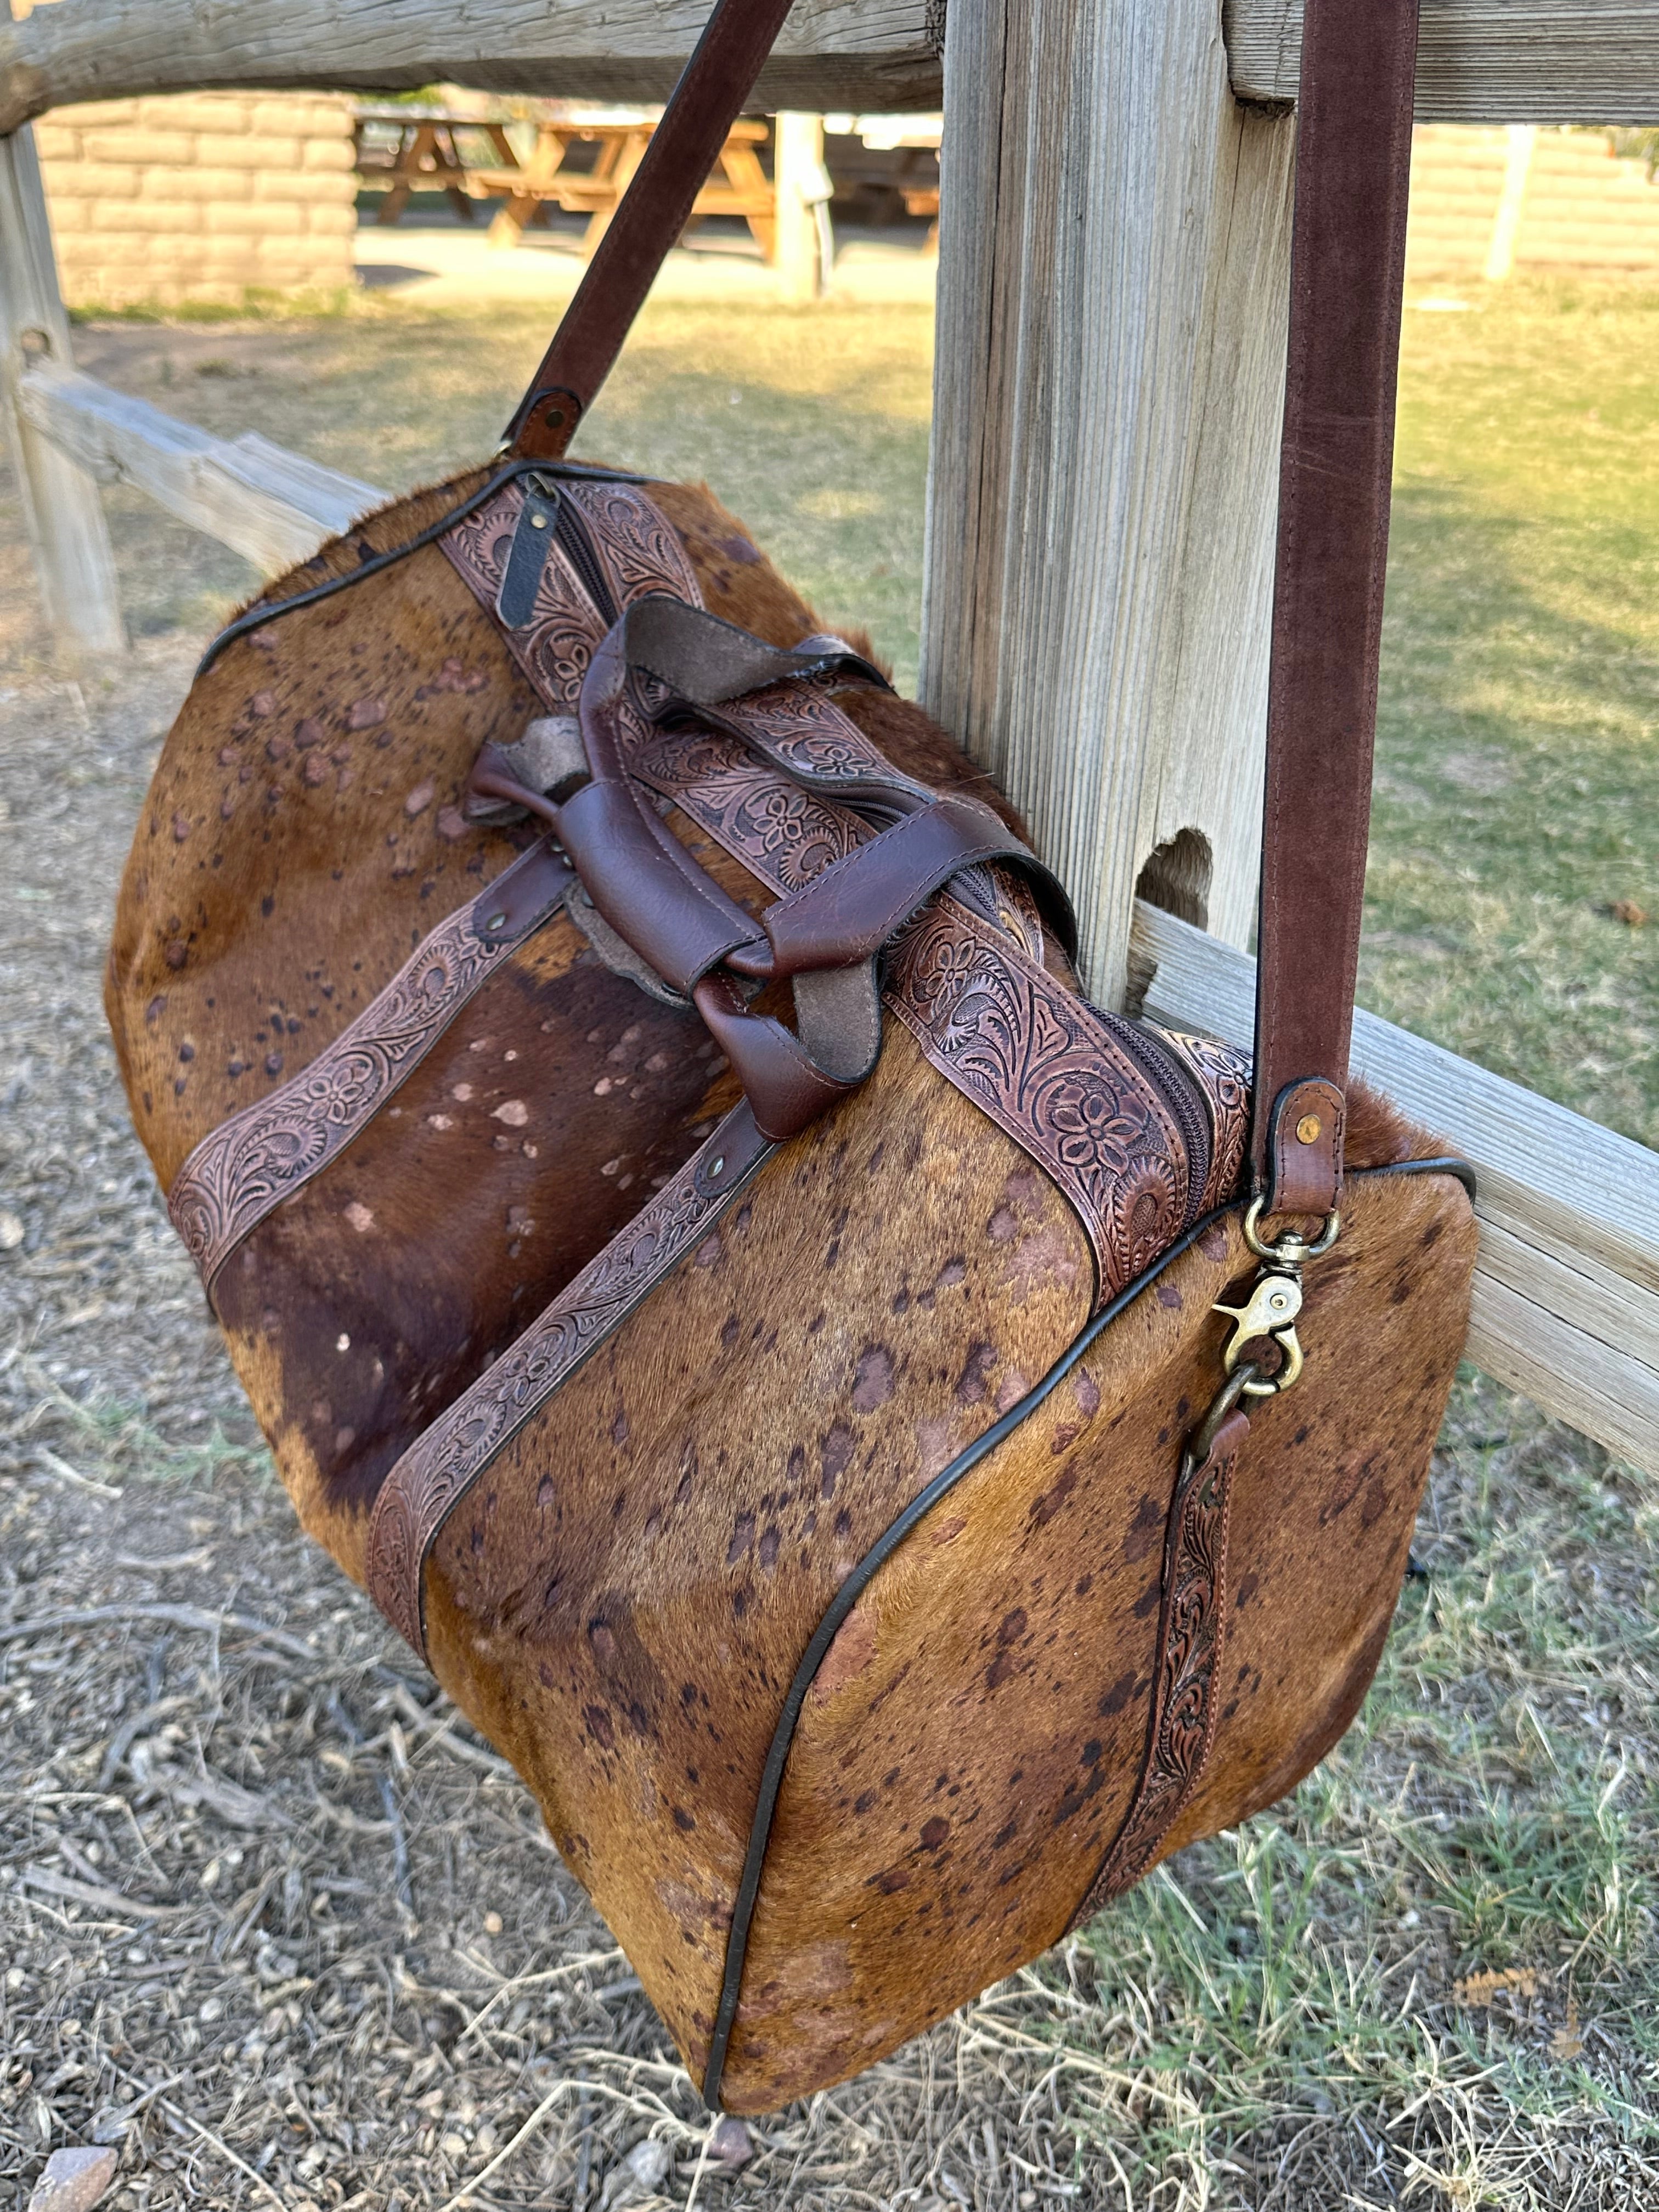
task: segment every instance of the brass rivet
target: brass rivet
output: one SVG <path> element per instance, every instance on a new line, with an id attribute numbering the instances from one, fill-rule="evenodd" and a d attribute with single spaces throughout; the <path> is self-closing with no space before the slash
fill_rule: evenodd
<path id="1" fill-rule="evenodd" d="M 1322 1124 L 1319 1115 L 1310 1114 L 1303 1117 L 1297 1125 L 1296 1134 L 1299 1142 L 1304 1145 L 1311 1145 L 1317 1141 L 1322 1132 Z"/>
<path id="2" fill-rule="evenodd" d="M 545 514 L 539 511 L 532 511 L 531 517 L 532 526 L 541 531 L 548 526 Z"/>

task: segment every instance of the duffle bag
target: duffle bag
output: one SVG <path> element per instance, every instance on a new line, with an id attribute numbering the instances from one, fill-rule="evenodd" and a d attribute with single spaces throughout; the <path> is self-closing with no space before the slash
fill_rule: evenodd
<path id="1" fill-rule="evenodd" d="M 865 640 L 829 635 L 710 493 L 568 458 L 568 448 L 787 11 L 787 0 L 722 0 L 494 465 L 382 511 L 268 591 L 217 641 L 164 750 L 123 886 L 107 1001 L 135 1117 L 301 1516 L 524 1777 L 713 2105 L 764 2112 L 854 2073 L 1041 1951 L 1182 1847 L 1279 1799 L 1348 1728 L 1379 1660 L 1465 1328 L 1475 1243 L 1468 1169 L 1346 1076 L 1368 811 L 1416 40 L 1412 2 L 1306 8 L 1254 1055 L 1097 1009 L 1078 988 L 1070 908 L 1000 796 L 921 709 L 895 696 Z"/>

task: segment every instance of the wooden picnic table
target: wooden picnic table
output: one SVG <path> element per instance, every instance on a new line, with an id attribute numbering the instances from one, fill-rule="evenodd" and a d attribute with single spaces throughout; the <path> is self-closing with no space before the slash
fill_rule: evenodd
<path id="1" fill-rule="evenodd" d="M 443 190 L 461 219 L 471 221 L 479 199 L 500 199 L 489 235 L 495 246 L 515 246 L 527 225 L 552 206 L 588 216 L 582 252 L 591 257 L 603 235 L 655 129 L 655 118 L 641 115 L 611 120 L 579 117 L 540 122 L 530 157 L 520 160 L 506 126 L 446 111 L 362 108 L 357 116 L 357 167 L 364 187 L 385 192 L 376 221 L 396 225 L 414 191 Z M 748 118 L 733 124 L 714 172 L 694 202 L 691 222 L 718 214 L 744 219 L 769 263 L 775 255 L 775 194 L 758 155 L 769 134 L 766 122 Z M 493 166 L 466 162 L 457 137 L 468 131 L 482 134 L 496 156 Z M 369 125 L 398 133 L 392 146 L 369 143 Z"/>
<path id="2" fill-rule="evenodd" d="M 544 205 L 589 216 L 583 242 L 584 255 L 591 257 L 607 228 L 653 135 L 656 122 L 647 118 L 609 122 L 576 118 L 538 124 L 537 145 L 528 161 L 472 173 L 476 184 L 504 202 L 490 225 L 491 243 L 516 246 L 526 226 Z M 775 199 L 773 184 L 763 170 L 758 150 L 769 136 L 764 121 L 738 120 L 728 133 L 715 170 L 693 202 L 692 222 L 710 215 L 737 216 L 745 221 L 768 262 L 775 252 Z M 593 146 L 592 166 L 573 167 L 567 161 L 573 148 Z"/>
<path id="3" fill-rule="evenodd" d="M 414 191 L 442 189 L 459 218 L 473 222 L 479 193 L 471 181 L 478 173 L 464 162 L 455 136 L 461 130 L 483 133 L 499 161 L 516 167 L 516 156 L 504 125 L 433 110 L 388 107 L 357 109 L 355 125 L 356 168 L 362 186 L 385 192 L 375 220 L 381 225 L 396 225 Z M 370 129 L 395 131 L 398 137 L 390 147 L 368 143 Z"/>

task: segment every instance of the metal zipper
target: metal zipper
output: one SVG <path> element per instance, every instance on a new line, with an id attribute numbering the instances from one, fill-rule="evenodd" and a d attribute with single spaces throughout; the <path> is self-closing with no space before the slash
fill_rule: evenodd
<path id="1" fill-rule="evenodd" d="M 586 523 L 572 498 L 560 497 L 554 538 L 570 562 L 607 629 L 617 621 L 619 611 Z"/>
<path id="2" fill-rule="evenodd" d="M 1188 1153 L 1188 1189 L 1182 1231 L 1198 1217 L 1208 1181 L 1213 1146 L 1212 1120 L 1208 1102 L 1197 1080 L 1172 1050 L 1145 1026 L 1118 1015 L 1105 1012 L 1101 1018 L 1167 1105 L 1181 1133 Z"/>

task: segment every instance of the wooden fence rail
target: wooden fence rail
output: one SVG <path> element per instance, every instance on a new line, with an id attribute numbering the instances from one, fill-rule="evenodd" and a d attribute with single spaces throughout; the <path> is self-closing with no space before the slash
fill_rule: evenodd
<path id="1" fill-rule="evenodd" d="M 57 105 L 187 88 L 408 89 L 447 79 L 489 90 L 629 100 L 664 99 L 708 12 L 707 0 L 397 0 L 397 5 L 342 7 L 337 0 L 61 0 L 15 26 L 0 18 L 0 133 Z M 1640 122 L 1659 119 L 1659 0 L 1423 0 L 1418 113 L 1433 120 Z M 763 109 L 936 109 L 940 104 L 945 0 L 797 0 L 762 79 L 757 104 Z M 1226 34 L 1236 96 L 1250 101 L 1293 101 L 1299 52 L 1300 0 L 1225 0 Z"/>

